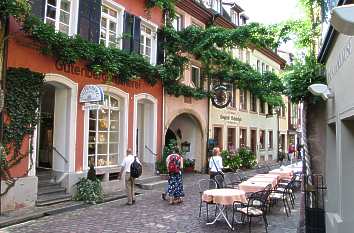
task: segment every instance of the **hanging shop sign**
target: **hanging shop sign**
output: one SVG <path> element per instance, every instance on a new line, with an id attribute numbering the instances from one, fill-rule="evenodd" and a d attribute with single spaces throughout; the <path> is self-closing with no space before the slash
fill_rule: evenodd
<path id="1" fill-rule="evenodd" d="M 213 88 L 213 94 L 211 99 L 214 106 L 218 108 L 224 108 L 228 106 L 230 104 L 231 100 L 231 96 L 228 92 L 227 90 L 228 90 L 226 86 L 222 85 L 218 85 Z"/>
<path id="2" fill-rule="evenodd" d="M 97 102 L 103 101 L 104 97 L 103 91 L 102 88 L 96 85 L 85 85 L 80 94 L 80 103 L 84 103 Z"/>

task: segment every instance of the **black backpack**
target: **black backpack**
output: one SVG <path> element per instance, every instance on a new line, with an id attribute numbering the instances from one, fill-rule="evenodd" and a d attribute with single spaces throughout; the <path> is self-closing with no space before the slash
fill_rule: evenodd
<path id="1" fill-rule="evenodd" d="M 135 156 L 133 161 L 130 167 L 130 176 L 133 178 L 137 178 L 141 176 L 142 172 L 142 165 L 136 160 L 136 156 Z"/>

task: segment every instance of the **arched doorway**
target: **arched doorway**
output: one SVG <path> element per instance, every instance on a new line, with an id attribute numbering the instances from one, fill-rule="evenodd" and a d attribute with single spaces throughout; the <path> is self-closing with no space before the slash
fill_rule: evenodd
<path id="1" fill-rule="evenodd" d="M 43 92 L 39 111 L 40 115 L 40 121 L 37 127 L 37 132 L 34 138 L 34 147 L 35 151 L 34 156 L 35 165 L 30 172 L 30 174 L 40 176 L 40 172 L 49 171 L 48 176 L 53 176 L 57 181 L 62 180 L 63 176 L 71 172 L 74 172 L 75 160 L 76 123 L 77 101 L 77 84 L 71 80 L 61 75 L 53 74 L 47 74 L 45 77 L 45 84 Z"/>
<path id="2" fill-rule="evenodd" d="M 134 117 L 133 148 L 134 154 L 138 156 L 144 167 L 143 172 L 143 176 L 149 176 L 155 174 L 155 166 L 157 147 L 157 99 L 149 94 L 144 93 L 142 94 L 135 95 L 134 102 Z"/>
<path id="3" fill-rule="evenodd" d="M 168 129 L 165 135 L 165 144 L 167 144 L 172 140 L 177 141 L 177 137 L 175 133 L 170 129 Z"/>
<path id="4" fill-rule="evenodd" d="M 173 119 L 168 128 L 165 135 L 165 145 L 169 139 L 176 139 L 178 147 L 183 150 L 187 159 L 195 160 L 195 169 L 200 170 L 202 166 L 202 162 L 203 148 L 203 135 L 201 125 L 199 121 L 198 121 L 196 117 L 189 113 L 182 113 Z"/>

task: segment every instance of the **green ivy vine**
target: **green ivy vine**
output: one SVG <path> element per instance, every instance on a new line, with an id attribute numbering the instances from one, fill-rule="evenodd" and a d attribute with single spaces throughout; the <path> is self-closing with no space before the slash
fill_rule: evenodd
<path id="1" fill-rule="evenodd" d="M 10 168 L 16 165 L 24 158 L 29 155 L 26 153 L 22 153 L 21 148 L 23 144 L 23 141 L 26 136 L 32 137 L 36 126 L 39 120 L 38 110 L 40 106 L 40 97 L 44 82 L 44 74 L 33 72 L 28 69 L 22 68 L 8 68 L 6 76 L 6 88 L 7 92 L 5 98 L 5 107 L 4 105 L 5 119 L 3 137 L 2 146 L 4 149 L 1 154 L 1 177 L 5 177 L 10 183 L 5 191 L 1 195 L 5 194 L 14 184 L 15 180 L 11 177 Z M 30 148 L 30 154 L 32 154 L 32 148 Z"/>
<path id="2" fill-rule="evenodd" d="M 172 19 L 174 18 L 176 13 L 175 10 L 175 6 L 176 0 L 146 0 L 145 5 L 148 10 L 153 8 L 156 7 L 160 8 L 162 10 L 167 13 L 168 13 L 169 18 Z"/>
<path id="3" fill-rule="evenodd" d="M 281 79 L 275 74 L 271 72 L 259 73 L 249 65 L 233 57 L 229 50 L 236 47 L 243 48 L 251 44 L 260 47 L 275 43 L 268 34 L 261 35 L 264 28 L 260 27 L 256 24 L 252 24 L 234 29 L 228 29 L 212 26 L 205 29 L 199 27 L 191 26 L 177 32 L 170 26 L 165 27 L 160 31 L 164 38 L 163 46 L 166 52 L 166 61 L 160 70 L 161 79 L 163 80 L 166 90 L 177 96 L 181 95 L 192 96 L 197 99 L 206 97 L 212 94 L 202 90 L 193 88 L 179 83 L 178 79 L 181 73 L 189 64 L 189 60 L 185 54 L 193 55 L 195 59 L 201 61 L 203 69 L 203 78 L 207 80 L 216 80 L 224 84 L 224 82 L 234 84 L 240 89 L 248 90 L 262 100 L 267 102 L 271 105 L 276 106 L 283 104 L 281 96 L 285 92 L 285 88 Z"/>

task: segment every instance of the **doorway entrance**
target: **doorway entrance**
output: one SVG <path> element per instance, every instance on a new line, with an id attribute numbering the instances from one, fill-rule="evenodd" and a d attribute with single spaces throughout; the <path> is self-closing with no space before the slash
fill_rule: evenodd
<path id="1" fill-rule="evenodd" d="M 42 169 L 53 169 L 53 141 L 54 119 L 55 93 L 55 87 L 47 83 L 44 88 L 43 95 L 41 96 L 40 113 L 40 118 L 38 140 L 39 145 L 38 146 L 37 168 Z"/>
<path id="2" fill-rule="evenodd" d="M 157 144 L 157 102 L 154 97 L 146 94 L 142 94 L 135 96 L 135 114 L 134 123 L 135 127 L 134 148 L 134 154 L 138 156 L 144 167 L 143 170 L 143 176 L 149 176 L 155 174 L 155 167 Z"/>
<path id="3" fill-rule="evenodd" d="M 251 150 L 256 156 L 257 146 L 257 130 L 251 130 Z"/>

